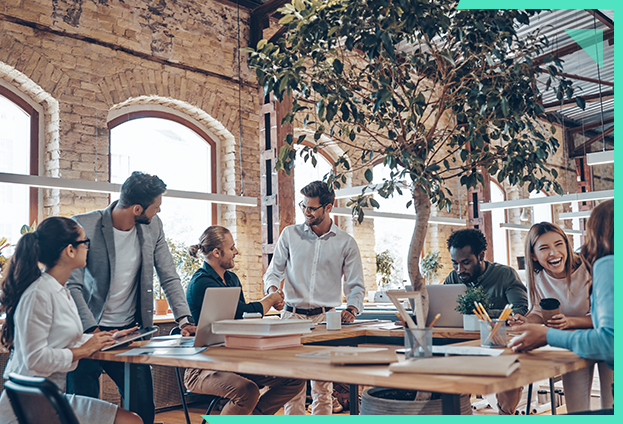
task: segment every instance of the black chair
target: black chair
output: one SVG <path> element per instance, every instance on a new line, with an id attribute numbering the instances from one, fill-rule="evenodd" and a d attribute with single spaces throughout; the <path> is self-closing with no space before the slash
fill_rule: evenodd
<path id="1" fill-rule="evenodd" d="M 189 395 L 194 393 L 189 390 L 186 390 L 184 386 L 183 381 L 179 367 L 175 367 L 175 371 L 179 390 L 186 421 L 187 424 L 191 424 L 186 398 Z M 205 414 L 206 415 L 210 415 L 217 403 L 225 398 L 213 395 L 205 395 L 210 397 L 211 399 L 210 403 Z M 170 335 L 175 335 L 181 333 L 181 329 L 179 327 L 175 327 L 170 331 Z M 201 424 L 206 424 L 205 418 L 203 419 Z"/>
<path id="2" fill-rule="evenodd" d="M 42 377 L 30 377 L 11 373 L 8 380 L 4 385 L 9 399 L 16 416 L 20 424 L 38 424 L 44 422 L 48 424 L 80 424 L 67 400 L 58 387 L 52 382 Z"/>

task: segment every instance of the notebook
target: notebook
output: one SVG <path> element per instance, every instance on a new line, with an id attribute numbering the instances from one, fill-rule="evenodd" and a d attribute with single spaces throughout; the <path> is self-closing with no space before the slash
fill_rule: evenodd
<path id="1" fill-rule="evenodd" d="M 234 319 L 241 291 L 241 287 L 219 287 L 217 288 L 207 288 L 205 292 L 201 313 L 198 324 L 194 343 L 194 347 L 198 347 L 209 346 L 225 342 L 225 336 L 221 334 L 215 334 L 212 330 L 212 323 L 223 320 L 230 320 Z"/>
<path id="2" fill-rule="evenodd" d="M 429 309 L 427 321 L 427 327 L 431 323 L 435 316 L 439 313 L 440 317 L 435 324 L 435 327 L 463 327 L 463 319 L 462 314 L 455 310 L 458 295 L 466 293 L 466 286 L 463 284 L 450 284 L 446 285 L 443 284 L 439 285 L 426 285 L 429 297 Z"/>

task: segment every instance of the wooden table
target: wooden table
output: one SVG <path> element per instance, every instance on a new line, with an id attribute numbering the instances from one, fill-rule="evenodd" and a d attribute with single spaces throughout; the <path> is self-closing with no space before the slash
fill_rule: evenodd
<path id="1" fill-rule="evenodd" d="M 124 349 L 93 354 L 92 359 L 125 362 L 125 392 L 124 405 L 128 408 L 137 401 L 136 396 L 138 385 L 135 372 L 137 364 L 145 364 L 205 369 L 302 379 L 325 380 L 329 375 L 332 381 L 358 385 L 367 385 L 436 392 L 442 393 L 442 410 L 444 414 L 458 414 L 460 410 L 459 397 L 460 393 L 495 393 L 517 388 L 530 383 L 590 366 L 595 363 L 581 358 L 569 351 L 537 351 L 520 355 L 521 367 L 509 377 L 489 377 L 400 373 L 391 373 L 388 366 L 331 366 L 328 359 L 314 359 L 297 357 L 296 354 L 331 348 L 319 346 L 301 346 L 301 347 L 262 351 L 241 350 L 222 347 L 212 347 L 201 354 L 192 356 L 166 357 L 143 356 L 135 357 L 116 357 Z M 130 347 L 137 347 L 145 342 L 137 342 Z M 477 346 L 478 341 L 469 342 Z M 508 349 L 505 354 L 512 352 Z"/>
<path id="2" fill-rule="evenodd" d="M 310 333 L 303 335 L 301 339 L 303 344 L 336 345 L 384 344 L 404 345 L 404 329 L 400 327 L 393 327 L 391 322 L 373 324 L 371 325 L 343 326 L 341 330 L 333 331 L 326 330 L 325 326 L 318 326 Z M 480 335 L 479 331 L 474 332 L 470 331 L 466 331 L 461 328 L 451 328 L 433 327 L 433 334 L 434 343 L 439 345 L 479 339 Z"/>

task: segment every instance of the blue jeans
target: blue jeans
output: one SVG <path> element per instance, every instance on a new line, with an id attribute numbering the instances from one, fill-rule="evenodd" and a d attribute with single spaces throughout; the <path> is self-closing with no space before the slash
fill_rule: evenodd
<path id="1" fill-rule="evenodd" d="M 99 398 L 100 390 L 99 378 L 103 369 L 115 383 L 122 397 L 124 396 L 124 364 L 119 362 L 101 361 L 89 359 L 81 359 L 76 370 L 67 374 L 67 383 L 66 392 L 70 394 L 76 394 L 95 398 Z M 140 389 L 138 396 L 138 401 L 136 407 L 131 411 L 138 414 L 142 419 L 144 424 L 154 424 L 155 406 L 153 396 L 153 383 L 151 369 L 149 365 L 137 365 L 137 372 L 138 381 Z"/>

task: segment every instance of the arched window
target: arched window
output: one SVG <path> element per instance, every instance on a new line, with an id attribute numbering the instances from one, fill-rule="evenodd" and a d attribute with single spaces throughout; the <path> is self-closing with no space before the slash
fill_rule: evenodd
<path id="1" fill-rule="evenodd" d="M 31 105 L 8 89 L 0 86 L 0 172 L 30 175 L 38 175 L 38 138 L 39 114 Z M 0 215 L 0 237 L 6 236 L 9 242 L 13 244 L 19 239 L 21 227 L 25 224 L 31 225 L 38 218 L 38 189 L 20 185 L 0 183 L 0 204 L 2 208 Z"/>
<path id="2" fill-rule="evenodd" d="M 298 205 L 303 200 L 303 196 L 300 192 L 301 189 L 312 181 L 321 180 L 331 171 L 332 165 L 328 157 L 325 157 L 323 153 L 316 155 L 317 162 L 315 167 L 312 163 L 311 159 L 305 160 L 301 158 L 298 150 L 295 161 L 294 174 L 295 208 L 296 209 L 295 222 L 296 224 L 300 224 L 304 223 L 304 216 Z"/>
<path id="3" fill-rule="evenodd" d="M 213 140 L 196 125 L 173 114 L 152 111 L 126 114 L 109 122 L 110 134 L 110 168 L 111 182 L 120 184 L 135 170 L 159 176 L 167 185 L 167 190 L 177 190 L 216 193 L 216 146 Z M 161 208 L 160 216 L 163 222 L 166 236 L 177 242 L 182 242 L 187 245 L 197 243 L 199 235 L 209 226 L 216 223 L 216 205 L 202 200 L 185 199 L 166 197 Z"/>
<path id="4" fill-rule="evenodd" d="M 375 244 L 375 253 L 381 253 L 387 250 L 394 260 L 394 271 L 391 277 L 390 288 L 402 288 L 405 280 L 409 282 L 408 269 L 408 255 L 415 224 L 415 220 L 383 218 L 375 218 L 374 222 Z M 379 204 L 378 212 L 385 212 L 411 215 L 416 214 L 412 205 L 408 210 L 406 204 L 412 199 L 410 189 L 403 189 L 401 196 L 396 190 L 393 195 L 386 199 L 375 193 L 374 198 Z M 384 178 L 389 179 L 391 169 L 380 163 L 373 168 L 373 184 L 382 184 Z"/>
<path id="5" fill-rule="evenodd" d="M 506 223 L 506 209 L 495 209 L 491 211 L 492 238 L 491 243 L 493 251 L 493 260 L 498 263 L 508 265 L 508 232 L 506 228 L 501 228 L 499 224 Z M 493 181 L 490 182 L 490 202 L 501 202 L 506 200 L 503 189 Z"/>

